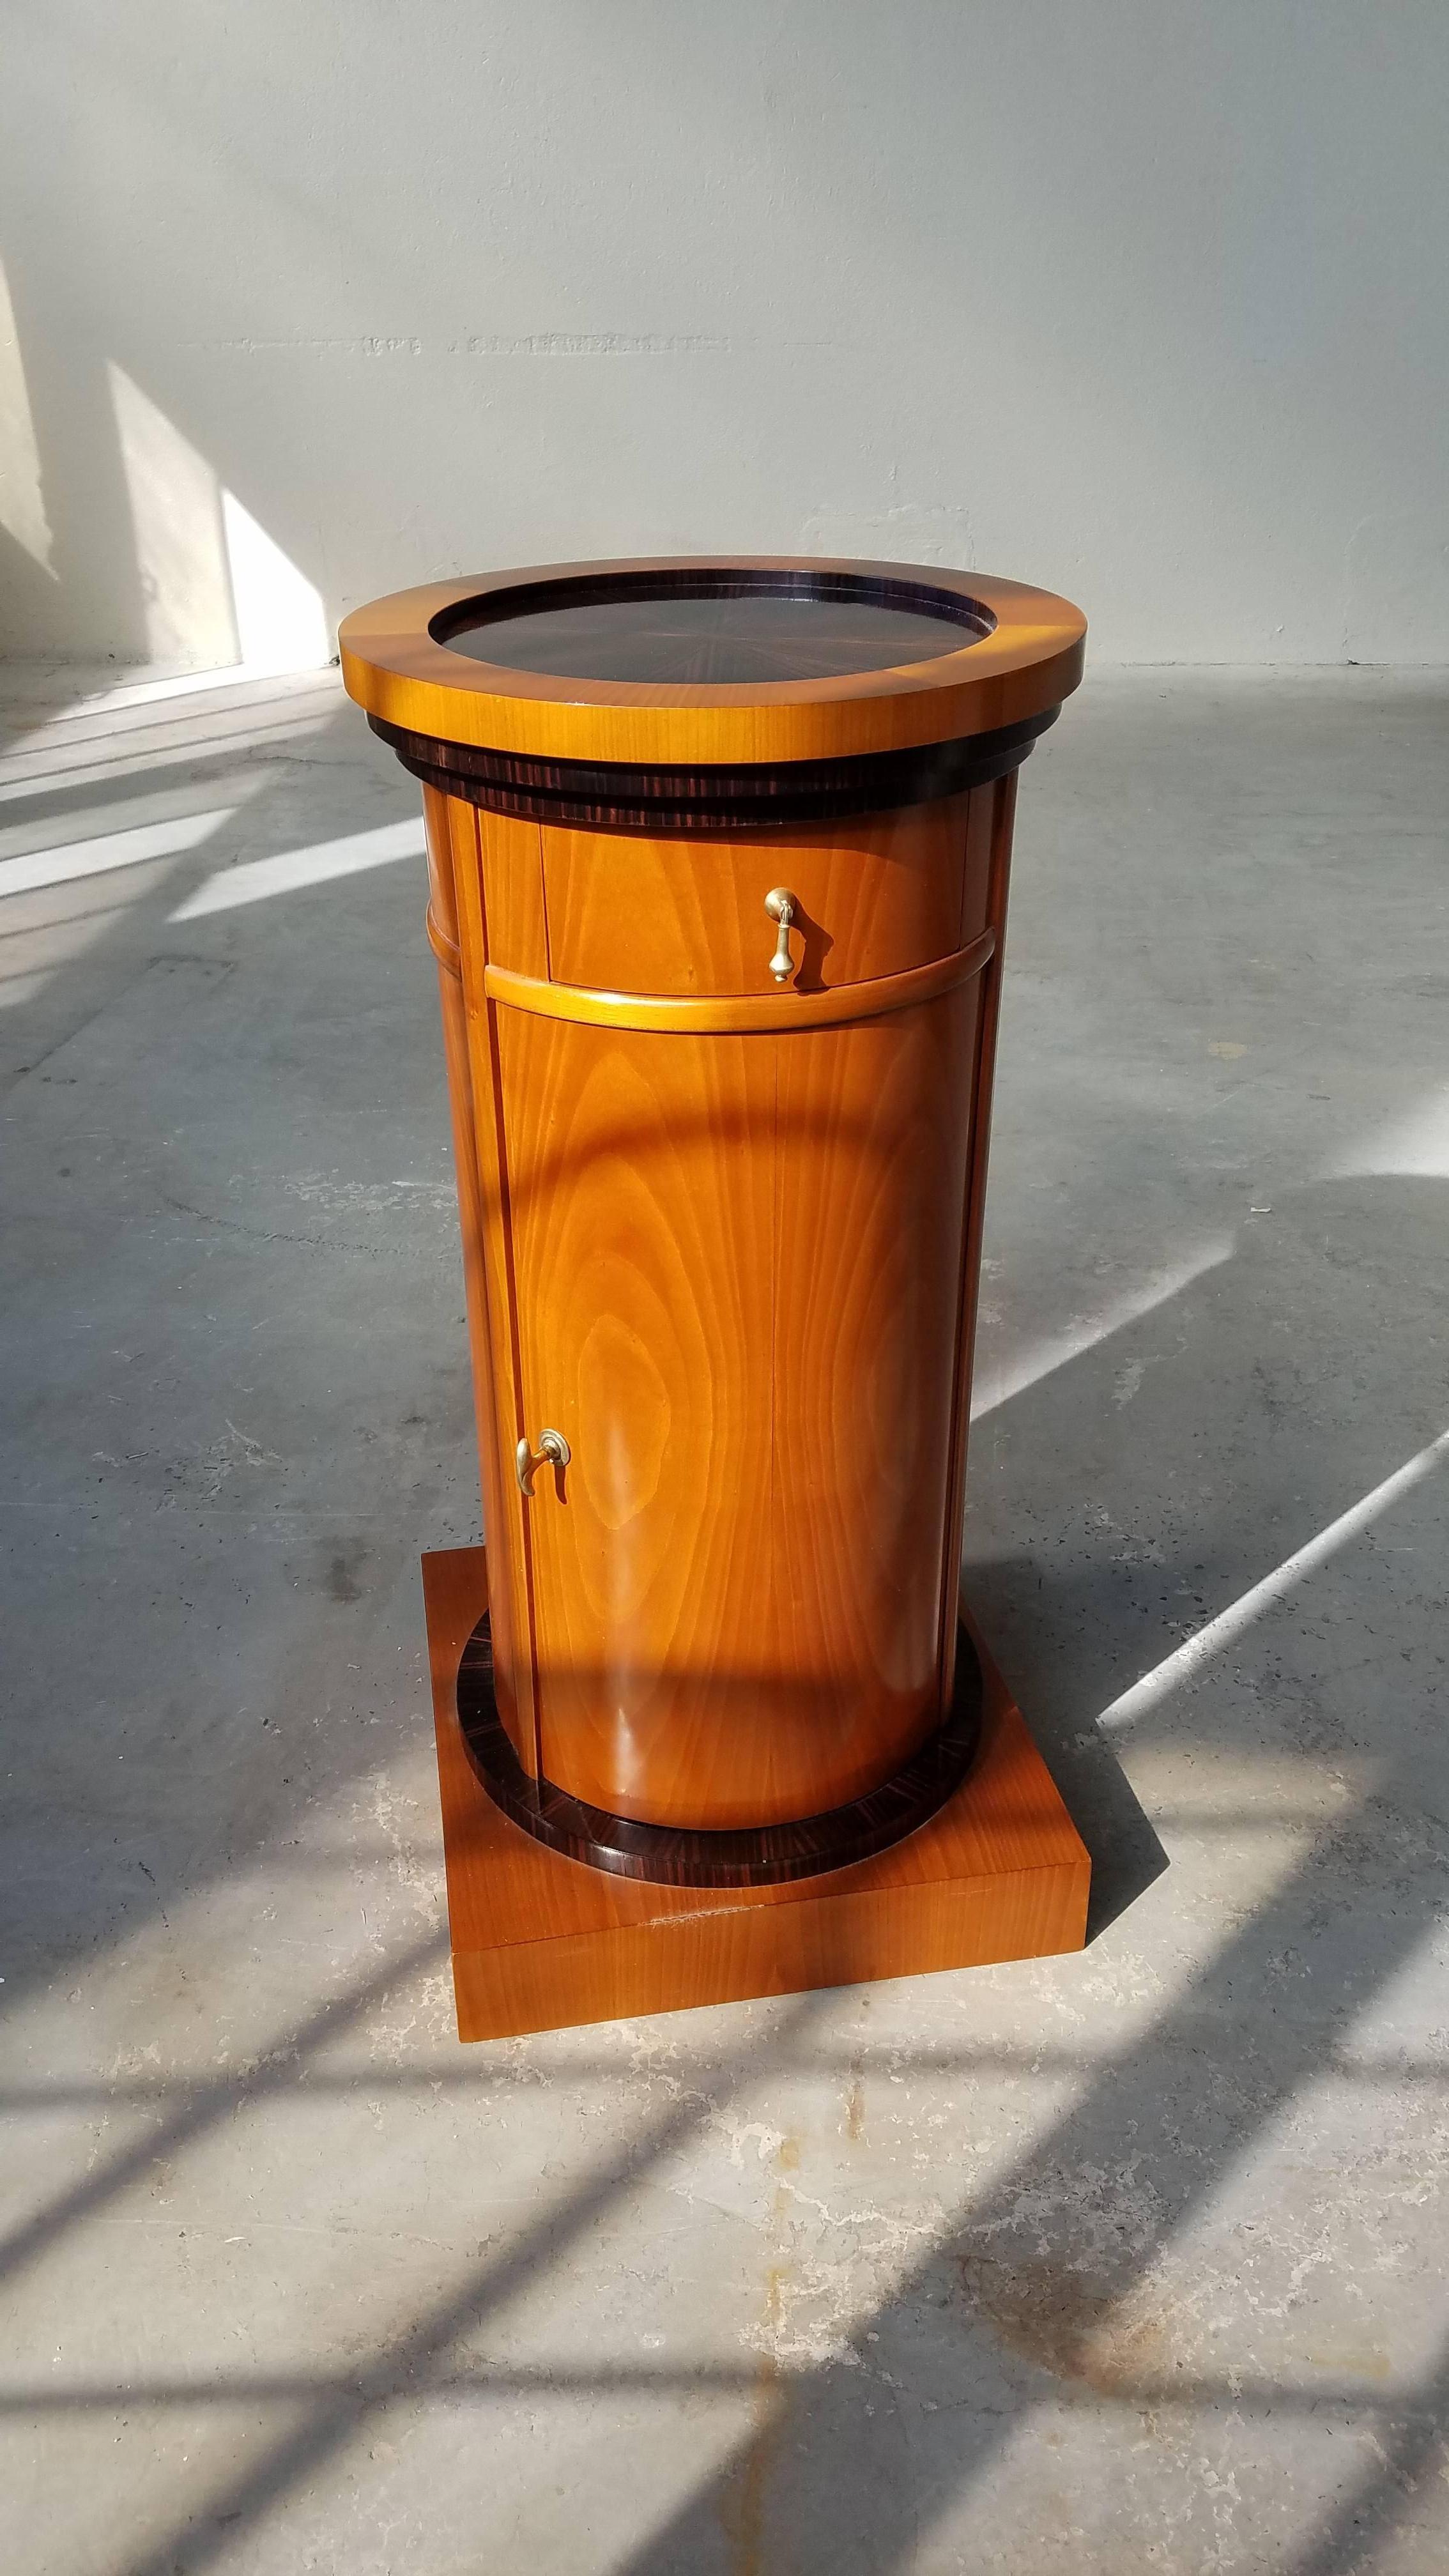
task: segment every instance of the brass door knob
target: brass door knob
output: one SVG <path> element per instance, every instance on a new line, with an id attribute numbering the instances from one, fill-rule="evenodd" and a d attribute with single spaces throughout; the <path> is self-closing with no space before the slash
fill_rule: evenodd
<path id="1" fill-rule="evenodd" d="M 534 1498 L 534 1477 L 538 1468 L 545 1464 L 551 1464 L 558 1468 L 566 1466 L 571 1458 L 570 1445 L 563 1434 L 553 1429 L 544 1429 L 540 1435 L 538 1452 L 533 1452 L 526 1437 L 519 1440 L 515 1454 L 515 1462 L 518 1485 L 523 1496 L 530 1499 Z"/>
<path id="2" fill-rule="evenodd" d="M 789 940 L 790 929 L 795 917 L 796 899 L 788 889 L 781 887 L 769 891 L 764 900 L 764 908 L 768 916 L 778 924 L 778 935 L 769 970 L 777 982 L 783 985 L 791 976 L 793 969 Z"/>

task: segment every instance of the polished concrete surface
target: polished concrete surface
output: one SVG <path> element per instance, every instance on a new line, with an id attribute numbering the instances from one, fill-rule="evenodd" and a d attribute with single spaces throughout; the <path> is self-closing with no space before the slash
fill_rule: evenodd
<path id="1" fill-rule="evenodd" d="M 413 786 L 338 699 L 334 677 L 117 693 L 64 711 L 74 681 L 13 680 L 0 782 L 0 1076 L 6 1088 L 3 1374 L 6 1432 L 0 2492 L 15 2576 L 619 2571 L 619 2576 L 1441 2575 L 1449 2559 L 1449 2046 L 1437 1915 L 1448 1826 L 1443 1436 L 1449 1423 L 1446 683 L 1352 671 L 1278 678 L 1156 672 L 1095 677 L 1024 772 L 991 1198 L 968 1548 L 971 1597 L 1095 1855 L 1094 1939 L 1080 1957 L 461 2049 L 452 2032 L 417 1555 L 478 1534 L 458 1256 Z"/>

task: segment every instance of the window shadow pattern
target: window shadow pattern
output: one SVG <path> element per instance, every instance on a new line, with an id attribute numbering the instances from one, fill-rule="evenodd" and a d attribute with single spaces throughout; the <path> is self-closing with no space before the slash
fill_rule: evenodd
<path id="1" fill-rule="evenodd" d="M 1223 1839 L 1286 1818 L 1295 1859 L 1118 2050 L 1035 2050 L 1029 2064 L 1072 2095 L 1053 2120 L 969 2196 L 954 2192 L 949 2147 L 938 2180 L 952 2213 L 928 2251 L 824 2362 L 683 2364 L 458 2365 L 459 2338 L 530 2282 L 577 2261 L 603 2211 L 630 2197 L 720 2103 L 804 2064 L 871 2079 L 871 2049 L 840 2050 L 823 2002 L 789 2008 L 766 2047 L 702 2052 L 678 2099 L 397 2336 L 348 2369 L 170 2376 L 139 2367 L 95 2384 L 8 2380 L 0 2402 L 10 2415 L 110 2413 L 278 2399 L 301 2419 L 214 2498 L 215 2513 L 114 2560 L 118 2576 L 245 2560 L 250 2540 L 402 2390 L 614 2402 L 632 2387 L 752 2400 L 757 2430 L 626 2562 L 631 2576 L 784 2565 L 802 2575 L 1009 2562 L 959 2516 L 1062 2410 L 1108 2421 L 1370 2427 L 1377 2456 L 1333 2491 L 1313 2466 L 1221 2564 L 1347 2576 L 1396 2543 L 1432 2566 L 1449 2365 L 1436 2355 L 1384 2386 L 1350 2369 L 1256 2368 L 1237 2351 L 1220 2367 L 1151 2308 L 1160 2276 L 1302 2103 L 1326 2080 L 1436 2098 L 1449 2073 L 1432 2051 L 1368 2051 L 1361 2026 L 1432 1932 L 1449 1790 L 1440 1724 L 1442 1585 L 1430 1550 L 1443 1498 L 1430 1492 L 1135 1731 L 1127 1771 L 1093 1719 L 1122 1689 L 1444 1427 L 1446 1398 L 1435 1309 L 1449 1182 L 1401 1175 L 1304 1185 L 1242 1228 L 1232 1260 L 1021 1394 L 978 1427 L 967 1583 L 974 1603 L 1094 1851 L 1106 1927 L 1161 1869 L 1144 1805 L 1177 1859 L 1181 1829 L 1155 1780 L 1203 1785 Z M 407 2086 L 407 2072 L 328 2073 L 324 2053 L 398 1982 L 442 1955 L 438 1930 L 291 2027 L 275 2051 L 216 2082 L 131 2081 L 163 2125 L 62 2194 L 0 2252 L 16 2272 L 128 2191 L 158 2143 L 182 2155 L 237 2111 L 302 2079 L 341 2091 Z M 114 1920 L 113 1896 L 73 1871 L 42 1960 L 82 1955 Z M 923 2079 L 948 2056 L 968 2082 L 1014 2064 L 1010 2047 L 967 2039 L 954 2052 L 918 2051 Z M 155 1901 L 236 1866 L 237 1842 L 177 1855 Z M 496 2075 L 483 2059 L 417 2081 L 485 2101 Z M 60 2084 L 9 2088 L 10 2109 L 89 2098 Z M 255 933 L 228 923 L 198 955 L 228 961 Z M 1115 2565 L 1105 2507 L 1078 2563 Z M 1200 1896 L 1176 1868 L 1153 1898 L 1159 1910 Z M 1310 2191 L 1330 2204 L 1343 2180 L 1326 2162 Z M 166 904 L 187 888 L 190 860 L 167 878 Z M 356 1745 L 343 1738 L 329 1756 L 340 1775 Z M 1241 2223 L 1244 2273 L 1254 2260 L 1253 2226 Z"/>

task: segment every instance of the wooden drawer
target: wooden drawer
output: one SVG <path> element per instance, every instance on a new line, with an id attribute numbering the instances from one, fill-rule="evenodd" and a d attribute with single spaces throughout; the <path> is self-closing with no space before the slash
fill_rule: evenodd
<path id="1" fill-rule="evenodd" d="M 694 834 L 669 837 L 541 826 L 542 897 L 548 973 L 555 982 L 664 996 L 766 993 L 781 990 L 769 971 L 778 932 L 764 905 L 772 889 L 786 887 L 795 901 L 790 989 L 807 992 L 883 977 L 952 953 L 985 925 L 993 785 L 925 805 L 746 837 Z"/>

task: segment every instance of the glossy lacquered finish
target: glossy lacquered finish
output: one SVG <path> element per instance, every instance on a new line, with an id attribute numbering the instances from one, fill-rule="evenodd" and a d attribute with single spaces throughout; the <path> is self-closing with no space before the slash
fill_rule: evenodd
<path id="1" fill-rule="evenodd" d="M 735 1888 L 642 1880 L 561 1856 L 515 1825 L 485 1790 L 468 1757 L 457 1715 L 457 1678 L 466 1643 L 489 1604 L 486 1552 L 476 1547 L 425 1555 L 422 1567 L 436 1731 L 458 2036 L 469 2041 L 792 1991 L 1063 1952 L 1082 1946 L 1090 1875 L 1088 1856 L 990 1656 L 974 1638 L 983 1681 L 979 1749 L 963 1784 L 925 1824 L 873 1855 L 804 1879 Z"/>
<path id="2" fill-rule="evenodd" d="M 760 832 L 678 836 L 546 827 L 539 840 L 549 976 L 562 984 L 657 995 L 756 994 L 778 1006 L 783 994 L 771 969 L 779 931 L 768 901 L 781 888 L 792 897 L 790 1012 L 774 1011 L 778 1024 L 798 1024 L 798 1005 L 807 995 L 890 976 L 947 956 L 984 929 L 994 803 L 990 795 L 963 794 L 878 814 Z"/>
<path id="3" fill-rule="evenodd" d="M 530 1506 L 504 1496 L 519 1546 L 494 1545 L 526 1656 L 498 1641 L 499 1700 L 524 1765 L 592 1805 L 650 1824 L 718 1830 L 773 1824 L 849 1803 L 895 1772 L 940 1719 L 942 1631 L 955 1614 L 955 1533 L 947 1526 L 961 1381 L 957 1329 L 965 1283 L 966 1187 L 983 986 L 994 943 L 985 917 L 993 841 L 1005 830 L 1009 785 L 982 790 L 986 815 L 957 814 L 948 905 L 915 904 L 919 848 L 938 823 L 902 816 L 901 905 L 884 900 L 871 872 L 890 869 L 889 841 L 877 821 L 849 843 L 769 854 L 808 883 L 813 869 L 846 885 L 831 934 L 856 971 L 847 985 L 780 994 L 769 975 L 770 923 L 759 901 L 753 961 L 742 961 L 735 916 L 696 948 L 694 980 L 731 986 L 752 966 L 763 994 L 661 1003 L 651 1025 L 632 1025 L 640 1000 L 554 983 L 547 833 L 452 802 L 429 807 L 435 862 L 455 865 L 474 1119 L 488 1166 L 483 1244 L 497 1457 L 555 1425 L 572 1450 L 567 1470 L 539 1474 Z M 653 885 L 643 845 L 650 962 L 666 986 L 686 945 L 696 890 L 687 876 Z M 577 931 L 572 951 L 585 971 L 606 971 Z M 896 965 L 935 936 L 945 957 Z M 762 1015 L 742 1030 L 718 1022 L 744 1007 Z M 536 970 L 494 966 L 498 951 Z"/>
<path id="4" fill-rule="evenodd" d="M 704 1832 L 632 1822 L 573 1797 L 545 1778 L 524 1773 L 498 1711 L 490 1623 L 485 1612 L 467 1640 L 456 1672 L 456 1719 L 471 1764 L 497 1805 L 531 1837 L 557 1853 L 615 1875 L 658 1884 L 739 1889 L 779 1884 L 818 1875 L 885 1849 L 932 1817 L 960 1785 L 978 1746 L 982 1697 L 980 1664 L 970 1638 L 958 1637 L 953 1698 L 939 1725 L 891 1777 L 844 1807 L 781 1824 Z"/>
<path id="5" fill-rule="evenodd" d="M 430 871 L 430 929 L 443 989 L 489 1551 L 494 1704 L 533 1804 L 615 1819 L 620 1853 L 651 1834 L 693 1839 L 696 1882 L 712 1885 L 709 1836 L 777 1835 L 831 1867 L 830 1834 L 804 1830 L 875 1799 L 935 1741 L 953 1702 L 971 1345 L 1016 768 L 985 760 L 979 783 L 880 812 L 800 814 L 771 828 L 618 829 L 515 814 L 452 787 L 450 765 L 472 741 L 569 756 L 692 759 L 707 804 L 710 757 L 873 755 L 905 742 L 962 746 L 920 726 L 1022 724 L 1017 759 L 1080 665 L 1081 618 L 1064 603 L 969 577 L 878 567 L 793 567 L 828 602 L 829 650 L 877 593 L 924 626 L 923 598 L 947 598 L 945 655 L 775 685 L 586 680 L 472 661 L 438 638 L 481 601 L 499 636 L 531 584 L 576 661 L 569 575 L 446 586 L 348 621 L 347 683 L 373 712 L 413 726 L 431 709 L 455 729 L 424 746 Z M 590 616 L 641 570 L 669 616 L 721 573 L 611 566 L 574 584 Z M 660 640 L 635 618 L 628 650 Z"/>
<path id="6" fill-rule="evenodd" d="M 700 557 L 527 568 L 407 590 L 359 609 L 344 621 L 339 637 L 344 680 L 355 701 L 384 723 L 442 743 L 548 760 L 651 765 L 687 772 L 702 765 L 773 764 L 860 757 L 985 734 L 1055 710 L 1080 681 L 1086 620 L 1068 600 L 1018 583 L 941 568 L 768 557 Z M 662 583 L 735 575 L 841 581 L 856 595 L 927 591 L 950 599 L 966 612 L 966 623 L 942 626 L 945 649 L 933 659 L 900 666 L 744 683 L 567 677 L 474 660 L 443 640 L 455 620 L 474 621 L 480 608 L 503 613 L 542 588 L 556 594 L 571 582 L 589 588 L 626 577 Z"/>
<path id="7" fill-rule="evenodd" d="M 532 757 L 435 739 L 372 716 L 370 726 L 422 783 L 499 813 L 584 829 L 678 834 L 774 831 L 786 825 L 865 816 L 938 802 L 1015 770 L 1060 711 L 1054 706 L 989 732 L 864 755 L 815 760 L 684 767 Z"/>
<path id="8" fill-rule="evenodd" d="M 556 579 L 476 603 L 433 622 L 433 635 L 456 652 L 490 665 L 557 677 L 693 687 L 826 680 L 931 661 L 991 634 L 993 620 L 969 601 L 933 586 L 898 581 L 893 587 L 791 567 L 773 578 L 767 571 L 752 579 L 738 565 L 713 576 L 696 565 L 650 577 L 634 568 L 588 581 Z"/>

